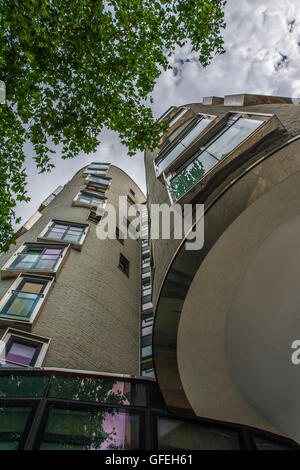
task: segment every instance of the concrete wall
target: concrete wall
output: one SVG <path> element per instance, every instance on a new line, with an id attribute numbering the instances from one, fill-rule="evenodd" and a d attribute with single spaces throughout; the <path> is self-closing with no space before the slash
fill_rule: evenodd
<path id="1" fill-rule="evenodd" d="M 72 249 L 61 271 L 34 327 L 32 333 L 48 337 L 52 340 L 43 365 L 71 368 L 134 374 L 139 374 L 139 324 L 140 242 L 132 239 L 125 240 L 124 246 L 117 240 L 99 240 L 96 235 L 96 225 L 88 221 L 90 228 L 81 252 Z M 86 223 L 89 209 L 72 206 L 72 200 L 85 185 L 82 169 L 66 185 L 52 203 L 43 210 L 42 216 L 31 229 L 17 240 L 17 245 L 11 248 L 10 252 L 1 256 L 1 267 L 6 261 L 24 241 L 35 242 L 37 237 L 51 218 L 62 220 Z M 111 166 L 107 175 L 112 178 L 111 188 L 105 193 L 109 202 L 116 206 L 118 202 L 118 196 L 129 194 L 129 187 L 135 191 L 137 203 L 145 202 L 144 196 L 137 185 L 121 169 Z M 118 268 L 120 252 L 130 261 L 130 274 L 129 278 Z M 12 283 L 13 279 L 0 280 L 0 295 L 3 295 Z M 0 330 L 1 336 L 4 330 Z"/>

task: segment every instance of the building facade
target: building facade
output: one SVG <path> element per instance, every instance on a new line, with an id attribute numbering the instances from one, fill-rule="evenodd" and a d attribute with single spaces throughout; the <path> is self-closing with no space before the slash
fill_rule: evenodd
<path id="1" fill-rule="evenodd" d="M 81 170 L 63 187 L 59 187 L 40 205 L 39 209 L 17 233 L 16 243 L 7 254 L 1 254 L 0 311 L 0 449 L 266 449 L 297 449 L 300 438 L 298 427 L 298 368 L 291 360 L 293 343 L 297 339 L 298 303 L 298 239 L 300 204 L 300 123 L 298 106 L 289 99 L 251 95 L 238 95 L 231 97 L 207 97 L 202 102 L 169 108 L 160 119 L 169 125 L 156 150 L 145 152 L 147 197 L 122 170 L 106 163 L 95 162 Z M 153 203 L 178 208 L 190 203 L 193 208 L 190 231 L 204 225 L 204 242 L 201 249 L 186 249 L 189 232 L 173 239 L 179 218 L 171 219 L 171 237 L 151 238 L 154 222 L 152 211 Z M 131 231 L 130 218 L 119 217 L 119 196 L 126 196 L 128 208 L 135 204 L 141 204 L 141 239 L 124 238 L 127 229 Z M 101 241 L 97 233 L 108 203 L 114 207 L 117 217 L 115 236 Z M 198 218 L 196 204 L 204 204 L 204 217 Z"/>

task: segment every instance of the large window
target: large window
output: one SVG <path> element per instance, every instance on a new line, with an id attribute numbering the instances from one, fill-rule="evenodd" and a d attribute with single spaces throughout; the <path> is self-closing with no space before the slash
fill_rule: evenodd
<path id="1" fill-rule="evenodd" d="M 27 367 L 41 366 L 49 345 L 50 339 L 34 335 L 17 330 L 8 328 L 1 339 L 0 354 L 1 361 L 5 363 L 6 365 L 11 364 L 16 366 Z"/>
<path id="2" fill-rule="evenodd" d="M 99 195 L 91 193 L 91 192 L 84 191 L 80 191 L 75 197 L 71 205 L 75 205 L 84 207 L 88 207 L 92 208 L 93 207 L 97 207 L 104 208 L 106 204 L 107 199 Z"/>
<path id="3" fill-rule="evenodd" d="M 32 407 L 18 407 L 0 403 L 0 450 L 17 450 L 22 448 L 24 444 L 24 439 L 23 434 L 27 426 L 32 411 Z"/>
<path id="4" fill-rule="evenodd" d="M 135 450 L 139 448 L 140 444 L 140 419 L 139 414 L 116 409 L 98 409 L 82 407 L 74 405 L 69 405 L 67 409 L 53 405 L 50 407 L 46 425 L 39 448 L 42 450 L 129 450 Z"/>
<path id="5" fill-rule="evenodd" d="M 30 272 L 42 272 L 52 274 L 56 273 L 64 258 L 68 250 L 68 246 L 64 245 L 54 244 L 49 245 L 38 243 L 26 243 L 20 247 L 15 254 L 3 267 L 1 273 L 3 278 L 4 277 L 12 276 L 23 271 Z"/>
<path id="6" fill-rule="evenodd" d="M 0 325 L 8 325 L 11 321 L 14 323 L 18 322 L 24 326 L 32 324 L 36 318 L 39 311 L 53 283 L 53 278 L 37 277 L 22 274 L 16 280 L 0 302 Z"/>
<path id="7" fill-rule="evenodd" d="M 261 120 L 241 118 L 233 118 L 229 119 L 223 129 L 216 134 L 208 143 L 205 147 L 200 150 L 190 163 L 183 168 L 178 170 L 175 176 L 170 176 L 168 183 L 169 190 L 173 201 L 177 200 L 193 186 L 211 169 L 230 154 L 233 150 L 236 147 L 259 127 L 264 122 Z"/>
<path id="8" fill-rule="evenodd" d="M 185 132 L 183 136 L 169 149 L 160 156 L 159 154 L 156 165 L 157 174 L 160 175 L 169 165 L 173 163 L 186 148 L 198 137 L 209 124 L 211 124 L 215 116 L 210 116 L 202 115 L 194 124 L 189 130 Z"/>
<path id="9" fill-rule="evenodd" d="M 42 233 L 39 236 L 39 238 L 45 238 L 51 240 L 56 240 L 65 241 L 72 244 L 73 247 L 79 248 L 82 246 L 88 230 L 88 224 L 81 224 L 73 222 L 68 222 L 57 220 L 51 220 Z"/>

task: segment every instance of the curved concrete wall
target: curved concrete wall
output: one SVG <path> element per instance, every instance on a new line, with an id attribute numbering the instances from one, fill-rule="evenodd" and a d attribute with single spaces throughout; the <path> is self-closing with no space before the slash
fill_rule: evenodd
<path id="1" fill-rule="evenodd" d="M 64 188 L 51 204 L 44 209 L 41 217 L 30 230 L 19 238 L 16 245 L 8 253 L 0 257 L 2 267 L 7 260 L 24 241 L 36 242 L 36 238 L 52 218 L 89 224 L 90 228 L 81 252 L 72 249 L 57 278 L 38 319 L 31 332 L 40 335 L 48 337 L 52 340 L 43 365 L 70 368 L 133 374 L 139 374 L 139 299 L 140 271 L 140 242 L 128 238 L 123 245 L 117 240 L 99 240 L 96 235 L 96 225 L 86 220 L 90 209 L 72 206 L 72 201 L 75 196 L 85 186 L 82 169 L 66 184 Z M 136 194 L 136 202 L 140 203 L 145 201 L 144 195 L 136 184 L 120 169 L 110 166 L 107 176 L 112 178 L 110 189 L 105 193 L 109 203 L 117 207 L 118 195 L 127 195 L 131 187 Z M 130 261 L 130 274 L 129 278 L 118 268 L 120 252 Z M 0 280 L 0 292 L 1 298 L 12 283 L 12 279 Z M 4 328 L 0 332 L 2 336 Z"/>
<path id="2" fill-rule="evenodd" d="M 247 291 L 247 303 L 245 299 L 245 283 L 243 288 L 244 298 L 243 306 L 239 300 L 231 307 L 235 298 L 240 300 L 240 286 L 251 260 L 259 256 L 258 249 L 278 227 L 293 219 L 300 213 L 300 170 L 286 178 L 286 171 L 289 165 L 289 155 L 294 157 L 292 163 L 294 170 L 300 161 L 300 144 L 297 142 L 288 148 L 282 161 L 283 150 L 255 169 L 260 175 L 266 171 L 273 182 L 271 191 L 264 188 L 265 193 L 262 197 L 251 184 L 251 174 L 247 176 L 236 184 L 235 193 L 244 198 L 243 188 L 247 192 L 247 178 L 253 189 L 248 194 L 248 208 L 241 213 L 217 240 L 203 261 L 191 285 L 183 307 L 178 331 L 177 356 L 181 380 L 186 394 L 196 414 L 222 420 L 236 422 L 263 428 L 269 431 L 284 433 L 295 439 L 300 439 L 278 416 L 284 415 L 286 410 L 280 408 L 283 396 L 281 388 L 285 389 L 285 404 L 294 397 L 294 384 L 284 379 L 292 365 L 288 363 L 280 370 L 270 363 L 273 344 L 275 357 L 278 343 L 278 336 L 266 339 L 267 351 L 266 357 L 261 334 L 267 335 L 268 325 L 272 325 L 273 315 L 272 289 L 264 289 L 277 276 L 270 262 L 261 273 L 259 287 L 255 290 Z M 285 283 L 281 283 L 279 294 L 285 305 L 297 303 L 299 296 L 297 292 L 290 300 L 290 278 L 286 276 Z M 285 263 L 292 268 L 294 263 L 295 244 L 286 243 Z M 259 297 L 264 298 L 269 307 L 267 310 L 259 309 L 255 312 L 253 307 Z M 289 312 L 280 310 L 277 316 L 277 326 L 280 317 L 284 329 L 286 312 L 288 318 L 286 324 L 290 325 Z M 288 361 L 290 344 L 281 354 Z M 224 197 L 223 206 L 233 198 L 228 192 L 228 198 Z M 280 381 L 281 387 L 273 387 L 273 394 L 270 387 Z M 262 333 L 260 315 L 262 315 L 264 328 Z M 274 284 L 275 291 L 279 289 L 277 280 Z M 281 160 L 285 167 L 275 165 Z M 258 198 L 253 202 L 253 193 Z M 277 255 L 273 249 L 273 259 Z M 234 378 L 230 372 L 233 367 Z M 248 326 L 244 322 L 246 315 Z M 269 390 L 268 399 L 265 393 Z M 261 365 L 258 361 L 261 356 Z"/>

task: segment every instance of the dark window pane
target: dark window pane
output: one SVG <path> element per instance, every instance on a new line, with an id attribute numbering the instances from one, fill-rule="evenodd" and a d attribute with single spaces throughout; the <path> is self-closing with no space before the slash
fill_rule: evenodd
<path id="1" fill-rule="evenodd" d="M 274 441 L 275 440 L 268 440 L 268 439 L 257 436 L 254 437 L 256 448 L 259 450 L 290 450 L 291 448 L 283 443 Z"/>
<path id="2" fill-rule="evenodd" d="M 0 397 L 40 397 L 44 396 L 46 387 L 49 381 L 49 377 L 40 375 L 37 376 L 33 375 L 16 375 L 16 373 L 10 375 L 0 375 Z M 11 365 L 7 362 L 8 366 Z"/>
<path id="3" fill-rule="evenodd" d="M 51 407 L 46 427 L 40 448 L 44 450 L 52 450 L 56 449 L 69 450 L 115 450 L 138 449 L 139 445 L 139 416 L 135 414 L 130 414 L 123 411 L 113 410 L 109 409 L 105 410 L 86 410 L 60 409 Z"/>
<path id="4" fill-rule="evenodd" d="M 146 406 L 146 389 L 145 385 L 128 382 L 124 382 L 117 380 L 106 381 L 101 378 L 75 377 L 53 376 L 49 396 L 55 398 L 61 398 L 74 400 L 89 401 L 106 404 L 125 405 Z"/>
<path id="5" fill-rule="evenodd" d="M 196 423 L 162 417 L 158 417 L 158 443 L 159 449 L 178 449 L 201 450 L 232 450 L 240 448 L 238 434 L 234 431 L 216 427 L 203 425 L 199 425 Z"/>
<path id="6" fill-rule="evenodd" d="M 0 406 L 0 450 L 14 450 L 18 449 L 19 443 L 30 413 L 32 408 L 20 408 L 16 407 Z"/>

